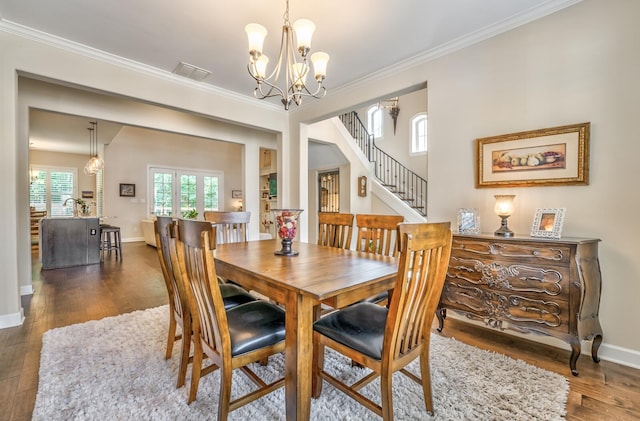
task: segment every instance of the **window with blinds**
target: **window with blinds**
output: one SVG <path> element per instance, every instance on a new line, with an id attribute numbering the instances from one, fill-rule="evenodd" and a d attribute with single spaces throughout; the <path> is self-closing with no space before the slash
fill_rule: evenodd
<path id="1" fill-rule="evenodd" d="M 77 168 L 32 167 L 32 172 L 29 195 L 30 201 L 30 206 L 36 210 L 42 211 L 46 210 L 48 215 L 55 216 L 73 216 L 73 207 L 70 202 L 68 207 L 64 205 L 66 200 L 77 197 Z"/>

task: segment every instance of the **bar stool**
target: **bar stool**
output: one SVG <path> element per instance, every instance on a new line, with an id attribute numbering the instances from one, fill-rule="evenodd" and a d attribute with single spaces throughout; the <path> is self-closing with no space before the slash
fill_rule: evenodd
<path id="1" fill-rule="evenodd" d="M 120 227 L 104 224 L 100 224 L 100 231 L 101 239 L 100 243 L 101 255 L 101 261 L 104 261 L 104 257 L 105 251 L 107 251 L 110 256 L 113 249 L 114 251 L 115 249 L 116 261 L 119 257 L 122 261 L 121 237 L 120 236 Z"/>

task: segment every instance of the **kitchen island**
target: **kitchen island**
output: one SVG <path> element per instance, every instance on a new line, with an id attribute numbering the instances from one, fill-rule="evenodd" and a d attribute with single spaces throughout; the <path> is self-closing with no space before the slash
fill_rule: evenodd
<path id="1" fill-rule="evenodd" d="M 40 222 L 40 257 L 42 264 L 42 269 L 52 269 L 100 263 L 100 231 L 99 218 L 95 217 L 45 217 Z"/>

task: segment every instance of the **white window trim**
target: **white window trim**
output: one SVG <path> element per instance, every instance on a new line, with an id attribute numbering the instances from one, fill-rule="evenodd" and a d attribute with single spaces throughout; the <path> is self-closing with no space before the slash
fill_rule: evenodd
<path id="1" fill-rule="evenodd" d="M 416 156 L 427 155 L 428 151 L 428 118 L 426 112 L 422 112 L 416 114 L 411 117 L 410 122 L 410 131 L 411 135 L 410 144 L 410 151 L 409 156 Z M 427 133 L 425 133 L 426 137 L 426 145 L 427 149 L 423 151 L 414 151 L 415 143 L 415 121 L 423 116 L 427 122 Z"/>
<path id="2" fill-rule="evenodd" d="M 375 140 L 382 140 L 384 132 L 384 118 L 383 111 L 376 103 L 367 109 L 367 129 L 369 132 L 369 134 L 374 136 Z M 373 123 L 372 122 L 372 115 L 376 112 L 380 112 L 380 130 L 379 128 L 380 133 L 376 134 L 372 128 Z"/>

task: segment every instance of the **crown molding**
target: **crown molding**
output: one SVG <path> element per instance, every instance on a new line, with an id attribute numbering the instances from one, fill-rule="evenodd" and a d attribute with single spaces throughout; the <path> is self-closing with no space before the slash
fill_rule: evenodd
<path id="1" fill-rule="evenodd" d="M 271 103 L 258 101 L 251 96 L 239 94 L 213 85 L 195 81 L 151 66 L 78 43 L 0 18 L 0 31 L 4 32 L 42 44 L 101 61 L 105 63 L 140 73 L 169 82 L 177 84 L 206 93 L 245 103 L 252 106 L 257 106 L 269 110 L 281 110 L 281 106 Z"/>
<path id="2" fill-rule="evenodd" d="M 514 29 L 579 3 L 584 0 L 566 0 L 562 1 L 548 0 L 541 5 L 536 6 L 493 25 L 482 28 L 476 31 L 448 42 L 437 47 L 423 52 L 373 73 L 368 76 L 332 89 L 331 93 L 338 94 L 384 79 L 390 76 L 424 64 L 439 58 L 476 44 Z"/>

